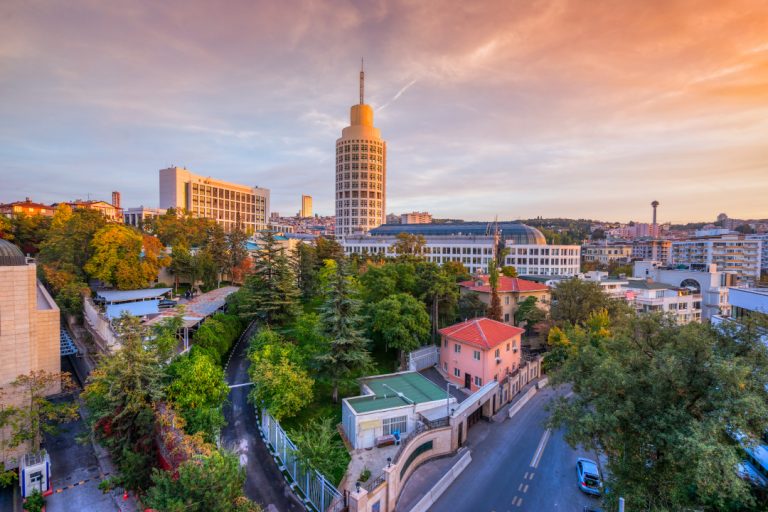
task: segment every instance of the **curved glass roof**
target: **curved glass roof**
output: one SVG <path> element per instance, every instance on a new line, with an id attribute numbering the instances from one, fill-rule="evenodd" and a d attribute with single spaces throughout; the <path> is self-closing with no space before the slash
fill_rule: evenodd
<path id="1" fill-rule="evenodd" d="M 17 266 L 26 265 L 26 258 L 19 248 L 7 240 L 0 239 L 0 266 Z"/>
<path id="2" fill-rule="evenodd" d="M 400 233 L 406 233 L 425 236 L 449 236 L 453 235 L 466 236 L 492 236 L 495 228 L 495 223 L 479 222 L 463 222 L 465 223 L 429 224 L 385 224 L 373 229 L 369 233 L 373 236 L 394 236 Z M 543 234 L 537 229 L 518 222 L 498 222 L 498 228 L 502 240 L 511 241 L 516 244 L 537 245 L 546 245 L 546 240 Z"/>

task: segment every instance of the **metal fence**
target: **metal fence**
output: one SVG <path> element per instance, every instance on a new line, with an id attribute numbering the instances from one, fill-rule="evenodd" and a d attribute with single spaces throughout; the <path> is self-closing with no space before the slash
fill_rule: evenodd
<path id="1" fill-rule="evenodd" d="M 411 371 L 419 371 L 423 369 L 431 367 L 439 363 L 439 347 L 432 345 L 428 345 L 409 353 L 408 358 L 408 369 Z"/>
<path id="2" fill-rule="evenodd" d="M 297 448 L 287 435 L 280 425 L 264 408 L 261 412 L 261 420 L 260 429 L 270 449 L 277 460 L 283 473 L 288 475 L 292 488 L 299 491 L 309 509 L 319 512 L 342 512 L 346 507 L 342 494 L 323 475 L 300 460 Z"/>

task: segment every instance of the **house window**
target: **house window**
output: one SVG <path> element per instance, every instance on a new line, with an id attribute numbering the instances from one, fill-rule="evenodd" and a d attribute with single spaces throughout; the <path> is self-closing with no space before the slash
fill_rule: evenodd
<path id="1" fill-rule="evenodd" d="M 510 317 L 509 313 L 505 313 L 504 317 L 504 321 L 509 323 Z"/>
<path id="2" fill-rule="evenodd" d="M 444 371 L 448 372 L 447 371 L 448 367 L 447 362 L 444 362 L 443 365 Z"/>
<path id="3" fill-rule="evenodd" d="M 456 353 L 460 353 L 461 351 L 461 345 L 457 343 L 457 344 L 454 345 L 454 352 Z"/>
<path id="4" fill-rule="evenodd" d="M 482 385 L 482 380 L 480 377 L 476 376 L 474 378 L 474 384 L 479 387 L 483 386 Z"/>
<path id="5" fill-rule="evenodd" d="M 495 356 L 496 358 L 500 358 L 500 349 L 497 348 L 495 351 Z"/>
<path id="6" fill-rule="evenodd" d="M 383 431 L 384 435 L 394 434 L 394 432 L 403 433 L 407 432 L 407 416 L 401 416 L 397 417 L 387 418 L 383 419 Z"/>
<path id="7" fill-rule="evenodd" d="M 506 351 L 510 351 L 510 347 L 511 349 L 510 343 L 507 343 L 506 346 Z"/>
<path id="8" fill-rule="evenodd" d="M 444 348 L 447 348 L 448 344 L 448 342 L 447 337 L 445 340 L 444 338 L 443 344 Z"/>
<path id="9" fill-rule="evenodd" d="M 460 370 L 458 368 L 454 368 L 454 376 L 456 377 L 460 377 Z"/>
<path id="10" fill-rule="evenodd" d="M 479 361 L 480 359 L 480 351 L 475 350 L 474 352 L 473 350 L 473 359 Z"/>
<path id="11" fill-rule="evenodd" d="M 507 294 L 507 296 L 505 296 L 505 305 L 509 305 L 510 303 L 510 298 Z"/>

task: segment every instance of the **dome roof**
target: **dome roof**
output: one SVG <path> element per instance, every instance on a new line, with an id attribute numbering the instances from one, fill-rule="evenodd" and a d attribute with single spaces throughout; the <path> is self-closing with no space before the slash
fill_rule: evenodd
<path id="1" fill-rule="evenodd" d="M 371 230 L 371 236 L 394 235 L 403 233 L 426 236 L 491 236 L 496 226 L 494 223 L 480 222 L 458 222 L 441 224 L 385 224 Z M 515 244 L 528 245 L 546 245 L 546 240 L 543 234 L 536 228 L 517 222 L 498 222 L 498 228 L 501 239 Z"/>
<path id="2" fill-rule="evenodd" d="M 0 239 L 0 266 L 15 266 L 26 265 L 26 258 L 19 248 L 7 240 Z"/>

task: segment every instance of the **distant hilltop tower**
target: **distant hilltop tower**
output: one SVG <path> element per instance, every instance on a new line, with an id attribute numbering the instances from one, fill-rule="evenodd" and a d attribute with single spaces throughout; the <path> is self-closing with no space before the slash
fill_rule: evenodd
<path id="1" fill-rule="evenodd" d="M 373 125 L 373 108 L 364 102 L 364 70 L 361 61 L 359 104 L 352 106 L 350 110 L 350 126 L 343 129 L 341 138 L 336 140 L 336 216 L 335 233 L 337 237 L 364 233 L 385 223 L 386 193 L 386 143 L 381 137 L 380 131 Z"/>
<path id="2" fill-rule="evenodd" d="M 653 237 L 658 237 L 657 211 L 657 207 L 661 204 L 657 201 L 655 199 L 651 204 L 653 209 L 652 222 L 652 231 L 651 233 Z"/>

